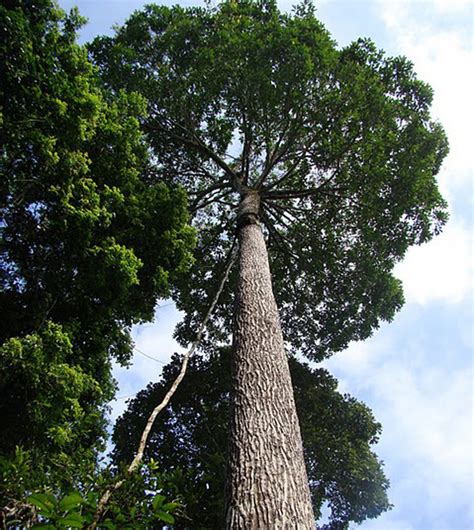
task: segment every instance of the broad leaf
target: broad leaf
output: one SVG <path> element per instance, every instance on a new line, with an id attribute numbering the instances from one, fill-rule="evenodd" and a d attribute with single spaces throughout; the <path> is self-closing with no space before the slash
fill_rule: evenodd
<path id="1" fill-rule="evenodd" d="M 67 512 L 79 506 L 84 502 L 82 497 L 79 493 L 75 492 L 66 496 L 59 502 L 58 506 L 59 510 Z"/>
<path id="2" fill-rule="evenodd" d="M 160 508 L 162 506 L 166 496 L 158 494 L 153 498 L 152 505 L 154 509 L 156 509 Z"/>
<path id="3" fill-rule="evenodd" d="M 52 515 L 56 502 L 56 498 L 52 494 L 42 493 L 35 493 L 27 497 L 27 501 L 35 506 L 40 509 L 41 515 L 48 517 Z"/>
<path id="4" fill-rule="evenodd" d="M 173 524 L 174 524 L 175 520 L 174 516 L 169 513 L 160 510 L 156 512 L 156 516 L 162 521 L 166 523 Z"/>
<path id="5" fill-rule="evenodd" d="M 70 513 L 59 521 L 60 526 L 66 528 L 82 528 L 84 521 L 84 517 L 78 513 Z"/>

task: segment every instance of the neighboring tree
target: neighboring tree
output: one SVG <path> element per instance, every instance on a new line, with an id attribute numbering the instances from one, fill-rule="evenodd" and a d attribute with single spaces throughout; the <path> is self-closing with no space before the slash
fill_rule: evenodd
<path id="1" fill-rule="evenodd" d="M 291 357 L 290 368 L 295 394 L 295 401 L 301 428 L 313 506 L 316 518 L 320 517 L 323 503 L 327 502 L 331 511 L 330 524 L 333 529 L 347 528 L 349 522 L 360 522 L 367 518 L 373 518 L 389 508 L 386 492 L 388 485 L 380 464 L 370 447 L 377 441 L 381 428 L 368 408 L 350 396 L 344 396 L 336 391 L 337 383 L 324 369 L 313 369 Z M 146 450 L 145 459 L 153 458 L 169 480 L 164 480 L 165 492 L 171 497 L 179 495 L 184 505 L 184 516 L 177 521 L 177 528 L 208 529 L 221 530 L 224 526 L 224 490 L 226 465 L 227 431 L 231 385 L 230 368 L 231 356 L 230 348 L 224 348 L 218 353 L 213 353 L 207 359 L 197 356 L 191 359 L 186 376 L 169 406 L 152 429 Z M 177 356 L 164 368 L 161 382 L 152 383 L 129 403 L 128 409 L 116 423 L 113 436 L 114 446 L 114 461 L 118 465 L 131 461 L 147 419 L 156 404 L 160 402 L 180 370 L 181 357 Z"/>
<path id="2" fill-rule="evenodd" d="M 16 445 L 30 451 L 40 486 L 85 480 L 75 475 L 94 463 L 105 433 L 104 412 L 116 388 L 111 372 L 111 359 L 126 364 L 133 350 L 129 333 L 132 324 L 152 319 L 157 298 L 168 296 L 171 284 L 191 264 L 194 231 L 188 224 L 186 192 L 179 185 L 171 188 L 152 175 L 147 146 L 138 121 L 143 120 L 147 110 L 143 97 L 123 92 L 112 94 L 103 91 L 85 49 L 76 43 L 76 31 L 83 21 L 74 9 L 68 16 L 52 0 L 20 1 L 4 2 L 0 8 L 1 99 L 0 260 L 0 303 L 3 311 L 0 321 L 0 416 L 1 420 L 0 455 L 13 459 Z M 8 497 L 8 483 L 1 493 Z"/>
<path id="3" fill-rule="evenodd" d="M 190 197 L 194 223 L 200 231 L 193 274 L 173 293 L 178 306 L 186 314 L 177 336 L 185 342 L 193 336 L 216 287 L 216 279 L 236 235 L 239 241 L 239 268 L 222 299 L 209 328 L 207 346 L 227 337 L 234 326 L 233 384 L 226 526 L 230 528 L 285 528 L 289 524 L 300 529 L 314 528 L 314 521 L 285 349 L 319 360 L 346 347 L 350 341 L 366 339 L 382 320 L 390 320 L 403 303 L 402 287 L 391 271 L 410 245 L 428 241 L 446 222 L 446 204 L 439 193 L 435 177 L 448 148 L 443 129 L 429 118 L 432 89 L 415 77 L 412 65 L 405 58 L 388 58 L 368 40 L 360 40 L 340 50 L 314 15 L 314 8 L 306 1 L 291 14 L 280 13 L 274 0 L 226 0 L 214 8 L 148 7 L 134 14 L 115 36 L 95 40 L 90 51 L 110 89 L 134 89 L 147 98 L 149 115 L 142 123 L 154 152 L 156 173 L 185 187 Z M 235 312 L 231 302 L 237 289 Z"/>

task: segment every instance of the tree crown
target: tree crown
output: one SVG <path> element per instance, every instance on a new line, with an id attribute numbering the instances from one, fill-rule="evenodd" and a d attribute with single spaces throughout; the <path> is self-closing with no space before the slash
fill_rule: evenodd
<path id="1" fill-rule="evenodd" d="M 170 8 L 151 5 L 133 15 L 114 37 L 98 38 L 89 49 L 106 82 L 112 89 L 133 88 L 147 97 L 149 114 L 142 124 L 154 149 L 156 173 L 184 186 L 190 197 L 194 224 L 200 228 L 193 278 L 177 290 L 174 298 L 187 315 L 177 335 L 186 341 L 201 317 L 207 296 L 214 290 L 214 271 L 218 271 L 232 242 L 240 202 L 250 191 L 260 198 L 259 216 L 268 239 L 275 294 L 280 308 L 285 336 L 294 351 L 301 351 L 315 360 L 347 347 L 348 341 L 367 338 L 381 320 L 390 320 L 403 303 L 401 284 L 392 274 L 393 265 L 403 257 L 409 245 L 425 242 L 440 230 L 446 219 L 446 205 L 438 190 L 435 178 L 448 147 L 442 128 L 430 119 L 431 88 L 417 79 L 411 63 L 402 57 L 388 58 L 370 40 L 359 40 L 339 50 L 307 2 L 289 14 L 280 12 L 273 1 L 224 1 L 215 8 Z M 213 339 L 225 336 L 231 329 L 231 286 L 212 324 Z"/>

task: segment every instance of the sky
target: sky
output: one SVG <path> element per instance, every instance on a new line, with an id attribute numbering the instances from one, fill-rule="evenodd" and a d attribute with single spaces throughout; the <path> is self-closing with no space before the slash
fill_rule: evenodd
<path id="1" fill-rule="evenodd" d="M 395 508 L 376 519 L 352 526 L 361 530 L 470 530 L 474 529 L 473 450 L 473 285 L 473 136 L 474 53 L 473 46 L 474 2 L 467 0 L 316 0 L 317 14 L 341 47 L 360 37 L 369 37 L 389 55 L 405 55 L 412 61 L 419 76 L 434 88 L 433 116 L 444 125 L 450 144 L 450 152 L 439 175 L 440 189 L 449 202 L 450 220 L 441 235 L 423 246 L 410 249 L 404 261 L 396 266 L 395 273 L 403 282 L 407 302 L 391 324 L 383 324 L 368 341 L 353 344 L 324 363 L 325 367 L 338 378 L 340 391 L 349 393 L 367 404 L 384 427 L 376 452 L 385 463 L 385 471 L 391 482 L 389 497 Z M 157 306 L 155 322 L 133 329 L 136 351 L 131 369 L 115 368 L 119 389 L 112 411 L 112 421 L 125 409 L 127 398 L 159 378 L 161 367 L 178 348 L 172 339 L 172 330 L 180 316 L 168 300 Z M 81 32 L 81 41 L 85 42 L 100 34 L 112 34 L 111 25 L 123 23 L 130 13 L 145 3 L 138 0 L 61 0 L 60 5 L 66 10 L 76 4 L 90 22 Z M 279 0 L 280 9 L 289 9 L 292 3 Z M 177 2 L 183 5 L 193 5 L 201 2 Z"/>

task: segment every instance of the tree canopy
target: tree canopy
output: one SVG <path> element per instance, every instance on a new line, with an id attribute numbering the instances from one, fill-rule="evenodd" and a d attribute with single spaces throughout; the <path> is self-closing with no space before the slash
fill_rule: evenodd
<path id="1" fill-rule="evenodd" d="M 370 447 L 378 440 L 381 428 L 368 408 L 354 398 L 338 393 L 336 380 L 324 369 L 313 369 L 291 357 L 290 364 L 297 408 L 301 428 L 315 516 L 320 518 L 322 503 L 327 502 L 331 511 L 330 524 L 333 529 L 346 529 L 349 522 L 359 522 L 378 515 L 389 508 L 386 492 L 388 485 L 380 463 Z M 223 528 L 224 498 L 229 407 L 231 387 L 230 376 L 231 348 L 225 347 L 206 358 L 199 356 L 191 358 L 186 377 L 170 404 L 152 430 L 146 450 L 146 459 L 153 459 L 169 478 L 164 481 L 164 492 L 171 496 L 179 495 L 184 505 L 184 515 L 177 523 L 189 528 Z M 176 354 L 171 363 L 164 368 L 161 381 L 150 384 L 130 402 L 127 410 L 117 421 L 113 435 L 115 464 L 130 461 L 136 449 L 140 435 L 154 406 L 159 403 L 179 372 L 182 359 Z"/>
<path id="2" fill-rule="evenodd" d="M 382 320 L 390 320 L 403 303 L 402 287 L 391 271 L 410 245 L 428 241 L 446 222 L 446 203 L 439 193 L 435 178 L 448 147 L 442 127 L 430 119 L 429 109 L 433 95 L 430 87 L 416 78 L 411 62 L 402 57 L 389 58 L 369 40 L 359 40 L 340 50 L 315 15 L 310 3 L 303 3 L 291 13 L 281 13 L 273 0 L 222 1 L 217 7 L 195 8 L 148 6 L 132 15 L 113 37 L 97 38 L 89 49 L 105 83 L 113 90 L 130 89 L 140 92 L 148 100 L 148 114 L 142 124 L 155 154 L 155 171 L 170 182 L 182 184 L 188 191 L 194 224 L 200 228 L 193 274 L 174 291 L 174 299 L 186 315 L 177 335 L 185 342 L 196 328 L 215 283 L 212 272 L 220 269 L 234 237 L 236 211 L 242 195 L 253 189 L 260 198 L 260 213 L 268 241 L 274 291 L 280 311 L 285 339 L 292 352 L 301 352 L 316 361 L 345 348 L 350 341 L 366 339 Z M 214 318 L 208 336 L 210 341 L 221 340 L 232 331 L 232 281 Z"/>
<path id="3" fill-rule="evenodd" d="M 84 21 L 74 9 L 68 16 L 50 0 L 31 1 L 10 1 L 0 7 L 2 103 L 0 206 L 1 210 L 0 299 L 3 314 L 0 323 L 0 415 L 2 419 L 1 454 L 13 456 L 16 444 L 34 451 L 38 469 L 46 459 L 50 477 L 52 465 L 65 477 L 65 462 L 69 457 L 79 463 L 95 455 L 105 430 L 104 410 L 116 387 L 110 371 L 112 357 L 125 364 L 131 356 L 130 325 L 152 319 L 157 298 L 167 296 L 172 282 L 190 265 L 195 232 L 188 225 L 186 192 L 180 186 L 169 187 L 151 174 L 148 146 L 139 126 L 147 111 L 143 96 L 123 91 L 112 94 L 103 89 L 84 48 L 76 44 L 76 30 Z"/>

